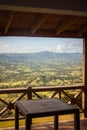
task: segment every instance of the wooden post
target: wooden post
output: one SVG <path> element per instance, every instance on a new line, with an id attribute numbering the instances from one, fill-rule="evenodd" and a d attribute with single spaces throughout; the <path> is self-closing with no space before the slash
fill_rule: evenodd
<path id="1" fill-rule="evenodd" d="M 27 99 L 30 100 L 32 99 L 32 87 L 30 86 L 30 87 L 28 87 Z M 25 123 L 26 123 L 26 130 L 28 129 L 31 130 L 31 125 L 30 124 L 32 124 L 32 118 L 28 120 L 29 121 L 29 125 L 26 118 L 26 122 Z M 27 118 L 27 117 L 26 117 Z"/>
<path id="2" fill-rule="evenodd" d="M 83 81 L 85 89 L 83 96 L 82 104 L 85 111 L 87 111 L 87 88 L 86 90 L 87 86 L 87 33 L 85 36 L 84 34 L 83 41 Z M 84 113 L 84 117 L 87 117 L 87 113 Z"/>
<path id="3" fill-rule="evenodd" d="M 30 100 L 28 99 L 32 99 L 32 87 L 28 87 L 27 99 Z"/>

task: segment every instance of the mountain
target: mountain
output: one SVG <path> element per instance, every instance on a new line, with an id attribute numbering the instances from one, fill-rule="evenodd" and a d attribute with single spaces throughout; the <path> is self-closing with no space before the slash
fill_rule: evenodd
<path id="1" fill-rule="evenodd" d="M 0 56 L 0 63 L 9 63 L 13 62 L 18 63 L 45 63 L 49 62 L 51 63 L 55 62 L 66 63 L 73 63 L 71 64 L 75 63 L 79 63 L 80 62 L 81 64 L 82 60 L 82 53 L 60 53 L 52 52 L 42 51 L 44 52 L 29 53 L 1 53 Z"/>

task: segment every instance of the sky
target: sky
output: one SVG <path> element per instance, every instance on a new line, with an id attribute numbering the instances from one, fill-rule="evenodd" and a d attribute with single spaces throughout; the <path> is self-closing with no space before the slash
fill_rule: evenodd
<path id="1" fill-rule="evenodd" d="M 0 53 L 31 53 L 45 51 L 54 52 L 63 53 L 61 52 L 67 53 L 82 52 L 83 48 L 83 39 L 71 38 L 51 38 L 35 37 L 0 37 Z"/>

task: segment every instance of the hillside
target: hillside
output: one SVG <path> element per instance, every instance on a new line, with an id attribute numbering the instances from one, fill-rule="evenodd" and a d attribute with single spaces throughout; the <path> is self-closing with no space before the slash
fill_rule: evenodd
<path id="1" fill-rule="evenodd" d="M 61 53 L 49 52 L 43 51 L 45 52 L 30 53 L 20 53 L 22 54 L 18 53 L 6 53 L 0 54 L 0 63 L 3 63 L 1 62 L 6 63 L 16 62 L 21 63 L 19 62 L 26 63 L 36 63 L 41 62 L 39 63 L 43 62 L 41 63 L 45 62 L 47 63 L 48 62 L 52 62 L 50 63 L 54 62 L 67 63 L 65 62 L 71 63 L 75 63 L 75 64 L 80 62 L 81 64 L 82 58 L 82 53 Z"/>
<path id="2" fill-rule="evenodd" d="M 61 86 L 77 84 L 82 83 L 82 54 L 80 53 L 60 53 L 48 52 L 44 51 L 46 52 L 31 53 L 23 54 L 25 53 L 20 54 L 14 53 L 8 53 L 0 54 L 0 88 L 9 88 L 14 87 L 12 88 L 22 87 L 26 87 L 30 85 L 33 86 Z"/>

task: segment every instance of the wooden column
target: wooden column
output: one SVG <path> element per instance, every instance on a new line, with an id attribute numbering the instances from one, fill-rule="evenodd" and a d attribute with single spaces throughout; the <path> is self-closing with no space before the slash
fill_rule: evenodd
<path id="1" fill-rule="evenodd" d="M 83 41 L 83 79 L 84 87 L 87 88 L 87 33 L 85 36 L 84 34 Z M 85 89 L 85 91 L 83 95 L 83 101 L 82 99 L 83 103 L 83 107 L 85 111 L 86 110 L 87 112 L 87 89 Z M 84 117 L 87 117 L 87 113 L 84 113 Z"/>

